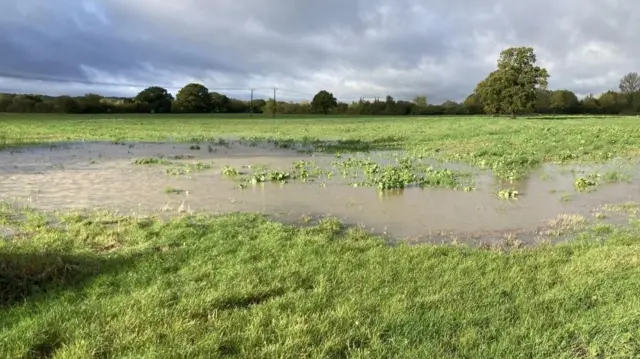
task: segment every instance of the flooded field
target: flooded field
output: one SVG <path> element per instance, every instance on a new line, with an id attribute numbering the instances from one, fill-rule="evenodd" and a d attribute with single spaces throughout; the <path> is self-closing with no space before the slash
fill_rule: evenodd
<path id="1" fill-rule="evenodd" d="M 220 142 L 171 144 L 120 142 L 83 142 L 20 148 L 0 152 L 0 200 L 14 201 L 45 210 L 89 208 L 105 208 L 128 212 L 156 212 L 168 215 L 201 211 L 222 213 L 236 211 L 260 212 L 282 221 L 303 223 L 327 216 L 336 217 L 351 225 L 361 225 L 372 232 L 410 241 L 498 241 L 515 236 L 520 240 L 533 242 L 551 233 L 562 234 L 563 229 L 577 222 L 596 221 L 621 224 L 628 220 L 624 215 L 604 216 L 603 206 L 640 201 L 640 181 L 633 175 L 639 172 L 637 164 L 613 163 L 598 167 L 560 167 L 548 165 L 533 173 L 527 179 L 511 183 L 497 180 L 487 171 L 480 171 L 466 165 L 416 158 L 400 152 L 381 152 L 335 155 L 310 152 L 310 148 L 301 148 L 281 143 Z M 0 228 L 0 237 L 9 231 Z"/>

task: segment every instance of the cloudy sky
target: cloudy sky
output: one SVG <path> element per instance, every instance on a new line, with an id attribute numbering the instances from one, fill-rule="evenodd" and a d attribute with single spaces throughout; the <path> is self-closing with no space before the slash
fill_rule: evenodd
<path id="1" fill-rule="evenodd" d="M 0 92 L 26 92 L 56 94 L 96 92 L 109 95 L 133 95 L 147 85 L 163 85 L 174 93 L 187 82 L 199 82 L 235 97 L 248 96 L 248 88 L 257 88 L 257 96 L 267 96 L 269 87 L 278 87 L 280 99 L 309 98 L 320 89 L 327 89 L 344 101 L 390 94 L 397 98 L 408 98 L 425 93 L 431 102 L 462 99 L 494 68 L 499 52 L 508 46 L 534 46 L 540 64 L 550 70 L 550 88 L 568 88 L 581 95 L 615 89 L 621 76 L 628 71 L 640 71 L 640 49 L 634 36 L 640 32 L 640 23 L 635 15 L 640 13 L 640 1 L 624 0 L 321 0 L 0 0 L 0 75 L 27 78 L 55 79 L 59 82 L 0 77 Z"/>

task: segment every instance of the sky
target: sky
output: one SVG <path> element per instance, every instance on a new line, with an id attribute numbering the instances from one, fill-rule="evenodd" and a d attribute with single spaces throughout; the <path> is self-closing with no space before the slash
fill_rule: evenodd
<path id="1" fill-rule="evenodd" d="M 533 46 L 539 63 L 550 72 L 550 89 L 570 89 L 580 96 L 617 89 L 620 78 L 627 72 L 640 71 L 640 50 L 634 35 L 640 33 L 640 1 L 626 0 L 366 0 L 55 0 L 0 0 L 0 92 L 8 92 L 81 95 L 90 92 L 113 96 L 130 96 L 151 85 L 165 86 L 173 94 L 186 83 L 198 82 L 232 97 L 247 98 L 250 88 L 256 88 L 255 97 L 271 96 L 273 87 L 277 87 L 277 98 L 285 100 L 309 100 L 318 90 L 325 89 L 344 102 L 365 98 L 392 96 L 397 99 L 410 99 L 417 95 L 427 95 L 429 103 L 463 100 L 488 73 L 495 69 L 500 51 L 511 46 Z"/>

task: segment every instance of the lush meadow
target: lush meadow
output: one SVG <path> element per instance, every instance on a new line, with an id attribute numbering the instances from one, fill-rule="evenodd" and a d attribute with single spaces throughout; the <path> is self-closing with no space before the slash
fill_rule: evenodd
<path id="1" fill-rule="evenodd" d="M 576 239 L 567 244 L 530 246 L 523 248 L 472 248 L 450 245 L 391 246 L 357 227 L 348 229 L 335 220 L 325 220 L 302 227 L 277 223 L 253 214 L 179 216 L 167 222 L 152 217 L 122 216 L 106 212 L 73 212 L 45 213 L 0 202 L 0 358 L 214 358 L 218 357 L 273 358 L 640 358 L 640 253 L 638 205 L 617 208 L 631 218 L 624 229 L 603 225 L 574 227 Z M 307 142 L 331 152 L 395 149 L 406 149 L 409 156 L 430 156 L 464 162 L 491 169 L 504 178 L 520 177 L 544 162 L 596 162 L 618 157 L 635 158 L 640 149 L 640 126 L 637 118 L 584 118 L 576 117 L 500 119 L 486 117 L 398 118 L 389 117 L 229 118 L 210 116 L 31 116 L 1 115 L 0 146 L 11 148 L 27 144 L 74 140 L 200 142 L 222 138 L 271 139 L 281 143 Z"/>
<path id="2" fill-rule="evenodd" d="M 636 117 L 590 117 L 570 116 L 521 118 L 517 119 L 463 116 L 457 117 L 325 117 L 321 116 L 272 118 L 262 115 L 251 118 L 244 116 L 189 115 L 94 115 L 23 115 L 5 114 L 0 117 L 3 131 L 0 135 L 0 147 L 10 145 L 62 141 L 93 140 L 122 141 L 188 141 L 195 142 L 225 138 L 267 139 L 297 141 L 332 141 L 326 150 L 345 151 L 404 149 L 414 154 L 467 162 L 480 167 L 492 169 L 505 177 L 522 175 L 530 168 L 545 162 L 565 162 L 605 161 L 615 157 L 633 157 L 640 153 L 640 119 Z"/>

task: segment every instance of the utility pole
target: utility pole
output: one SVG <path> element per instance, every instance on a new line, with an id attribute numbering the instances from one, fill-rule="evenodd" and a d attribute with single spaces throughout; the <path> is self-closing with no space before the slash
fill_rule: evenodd
<path id="1" fill-rule="evenodd" d="M 253 100 L 254 90 L 256 89 L 251 88 L 250 90 L 251 94 L 250 99 L 250 117 L 253 117 Z"/>
<path id="2" fill-rule="evenodd" d="M 276 98 L 276 94 L 277 88 L 274 87 L 273 92 L 273 99 L 274 103 L 273 108 L 273 118 L 275 118 L 276 114 L 277 102 Z"/>

